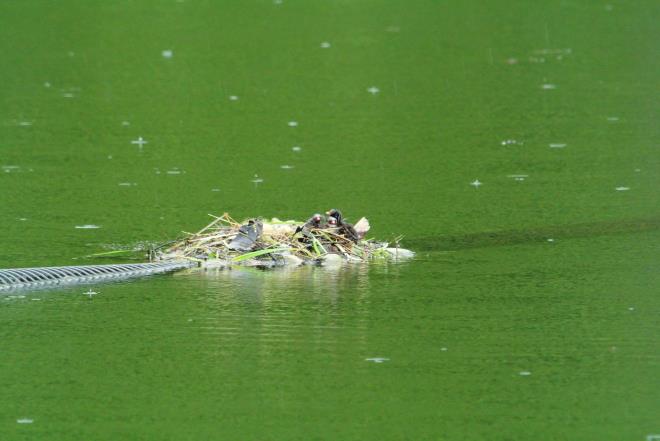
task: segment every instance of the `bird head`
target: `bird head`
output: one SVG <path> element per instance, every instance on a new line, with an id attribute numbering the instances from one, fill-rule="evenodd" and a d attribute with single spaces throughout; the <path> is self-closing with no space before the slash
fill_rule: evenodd
<path id="1" fill-rule="evenodd" d="M 340 211 L 334 208 L 326 212 L 326 215 L 330 217 L 330 218 L 334 218 L 337 222 L 341 222 L 342 220 L 342 215 Z"/>

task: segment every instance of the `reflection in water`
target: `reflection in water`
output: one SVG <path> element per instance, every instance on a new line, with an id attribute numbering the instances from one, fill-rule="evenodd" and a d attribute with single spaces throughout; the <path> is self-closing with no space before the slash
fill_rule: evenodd
<path id="1" fill-rule="evenodd" d="M 368 325 L 371 312 L 370 296 L 374 293 L 369 279 L 381 275 L 396 275 L 396 265 L 379 264 L 373 265 L 355 264 L 336 267 L 322 267 L 306 266 L 288 269 L 261 270 L 252 268 L 240 268 L 231 270 L 213 269 L 195 269 L 178 275 L 202 292 L 204 309 L 194 320 L 193 326 L 197 327 L 202 335 L 212 337 L 217 352 L 232 347 L 243 347 L 260 359 L 288 351 L 291 345 L 309 347 L 310 352 L 321 352 L 333 359 L 340 351 L 341 346 L 347 344 L 366 352 L 368 340 Z"/>

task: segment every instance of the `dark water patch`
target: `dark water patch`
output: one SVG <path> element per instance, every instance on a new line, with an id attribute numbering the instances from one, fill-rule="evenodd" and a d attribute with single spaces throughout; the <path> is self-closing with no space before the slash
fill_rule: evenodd
<path id="1" fill-rule="evenodd" d="M 563 239 L 581 238 L 634 233 L 638 233 L 660 229 L 660 216 L 651 218 L 581 223 L 541 227 L 533 229 L 498 231 L 472 233 L 463 235 L 425 237 L 419 238 L 406 238 L 404 246 L 417 251 L 427 251 L 456 250 L 525 244 L 539 242 L 552 242 Z"/>

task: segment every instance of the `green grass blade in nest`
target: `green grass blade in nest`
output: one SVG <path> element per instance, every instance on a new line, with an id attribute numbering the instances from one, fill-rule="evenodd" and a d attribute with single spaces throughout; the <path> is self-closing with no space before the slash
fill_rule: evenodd
<path id="1" fill-rule="evenodd" d="M 312 236 L 312 243 L 314 250 L 318 256 L 320 256 L 327 253 L 327 252 L 323 246 L 320 242 L 316 237 Z"/>
<path id="2" fill-rule="evenodd" d="M 231 262 L 238 262 L 252 258 L 276 252 L 281 252 L 288 251 L 290 248 L 268 248 L 266 249 L 258 250 L 240 255 L 233 258 Z"/>

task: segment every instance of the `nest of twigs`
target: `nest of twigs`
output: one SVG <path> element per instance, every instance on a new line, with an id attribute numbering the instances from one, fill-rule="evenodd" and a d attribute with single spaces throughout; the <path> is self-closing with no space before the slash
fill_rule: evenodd
<path id="1" fill-rule="evenodd" d="M 375 259 L 392 259 L 395 248 L 388 248 L 388 243 L 362 238 L 354 240 L 341 233 L 341 229 L 324 227 L 314 228 L 302 228 L 303 222 L 272 220 L 271 221 L 251 220 L 249 224 L 259 224 L 260 230 L 255 240 L 250 242 L 250 248 L 238 248 L 233 245 L 238 237 L 245 234 L 247 222 L 239 223 L 226 213 L 221 216 L 212 216 L 214 220 L 196 233 L 186 233 L 182 239 L 156 250 L 152 258 L 157 260 L 188 259 L 202 262 L 217 261 L 229 264 L 237 264 L 274 266 L 289 263 L 310 263 L 321 260 L 330 255 L 343 257 L 345 260 L 359 262 Z"/>

